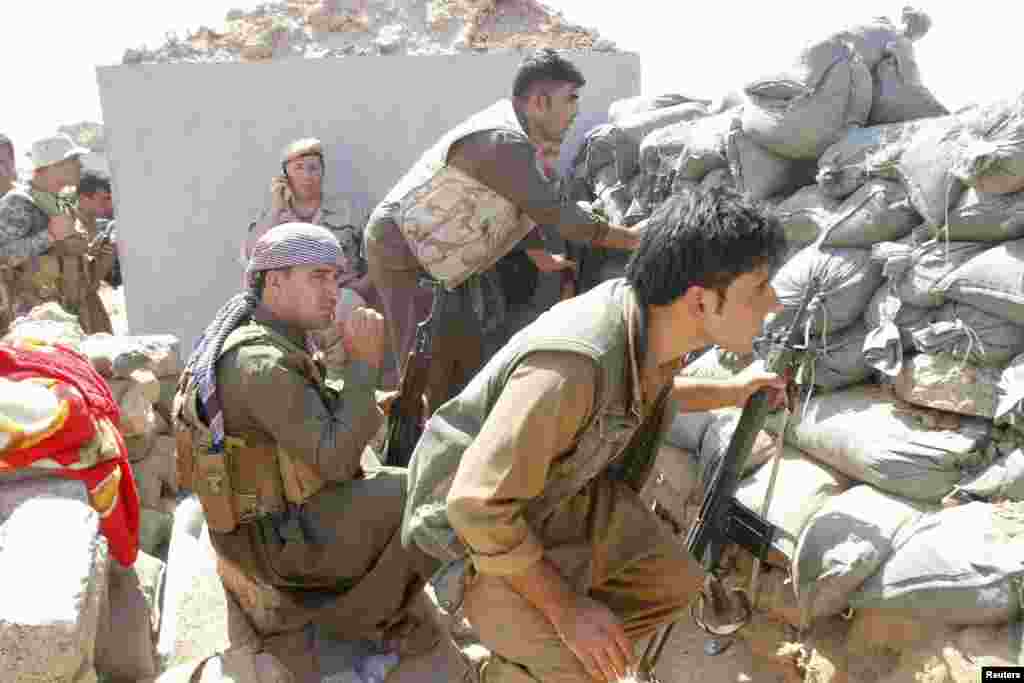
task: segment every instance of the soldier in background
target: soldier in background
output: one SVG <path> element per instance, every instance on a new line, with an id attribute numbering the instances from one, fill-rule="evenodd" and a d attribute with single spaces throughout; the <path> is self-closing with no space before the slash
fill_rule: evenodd
<path id="1" fill-rule="evenodd" d="M 456 226 L 486 215 L 513 216 L 510 204 L 538 225 L 555 225 L 564 238 L 623 249 L 634 248 L 640 231 L 605 224 L 571 204 L 564 203 L 538 163 L 538 145 L 560 143 L 576 117 L 580 89 L 586 82 L 576 67 L 553 50 L 540 50 L 520 64 L 509 99 L 505 99 L 476 114 L 446 133 L 399 181 L 372 214 L 364 236 L 370 276 L 382 302 L 398 364 L 403 365 L 412 348 L 417 324 L 428 316 L 434 296 L 426 280 L 426 264 L 418 254 L 443 250 L 443 246 L 409 241 L 400 224 L 405 220 L 400 214 L 403 201 L 412 201 L 421 188 L 436 181 L 461 186 L 460 196 L 445 196 L 437 206 L 422 206 L 417 212 L 424 223 L 422 232 L 428 236 L 436 232 L 427 224 Z M 484 361 L 481 309 L 481 279 L 477 273 L 448 296 L 440 338 L 434 338 L 434 354 L 426 391 L 432 412 L 472 377 Z M 491 233 L 525 237 L 531 228 L 516 215 L 516 226 L 494 225 Z M 493 253 L 483 259 L 493 264 L 506 253 Z M 445 260 L 457 261 L 462 255 L 441 254 Z"/>
<path id="2" fill-rule="evenodd" d="M 13 144 L 9 137 L 0 133 L 0 198 L 15 185 L 17 177 L 17 172 Z"/>
<path id="3" fill-rule="evenodd" d="M 86 334 L 112 331 L 109 317 L 97 293 L 98 282 L 92 278 L 88 235 L 78 226 L 71 196 L 60 194 L 63 189 L 76 187 L 81 177 L 81 156 L 89 151 L 77 146 L 66 134 L 42 139 L 33 144 L 30 155 L 34 173 L 27 184 L 18 184 L 0 199 L 0 274 L 4 287 L 0 324 L 6 329 L 15 317 L 25 314 L 39 304 L 56 301 L 68 312 L 77 316 Z"/>
<path id="4" fill-rule="evenodd" d="M 296 139 L 283 149 L 280 158 L 282 174 L 272 177 L 269 190 L 270 204 L 249 227 L 247 238 L 242 249 L 241 259 L 243 264 L 247 262 L 253 246 L 259 237 L 274 226 L 290 222 L 304 222 L 325 227 L 331 231 L 341 246 L 342 256 L 339 266 L 339 299 L 342 303 L 336 313 L 341 317 L 356 307 L 351 302 L 379 309 L 379 302 L 369 277 L 361 251 L 362 236 L 351 202 L 341 194 L 324 194 L 325 162 L 323 144 L 318 138 Z M 335 329 L 315 332 L 316 342 L 325 355 L 329 371 L 335 372 L 344 364 L 345 356 Z M 387 386 L 395 380 L 392 373 L 383 377 L 382 383 Z"/>
<path id="5" fill-rule="evenodd" d="M 85 171 L 78 184 L 78 192 L 77 216 L 79 228 L 87 234 L 90 241 L 90 255 L 92 259 L 92 277 L 97 280 L 104 280 L 115 286 L 120 286 L 120 270 L 117 256 L 115 236 L 110 222 L 113 218 L 113 202 L 110 179 L 104 175 L 94 171 Z"/>

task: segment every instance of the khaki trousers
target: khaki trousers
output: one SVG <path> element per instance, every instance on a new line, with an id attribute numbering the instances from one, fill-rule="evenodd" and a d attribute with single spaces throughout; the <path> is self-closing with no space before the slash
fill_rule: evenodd
<path id="1" fill-rule="evenodd" d="M 546 555 L 575 589 L 605 604 L 621 619 L 627 634 L 635 644 L 664 624 L 678 618 L 703 584 L 703 572 L 681 542 L 642 503 L 630 486 L 603 476 L 557 511 L 539 531 Z M 499 576 L 478 574 L 473 577 L 465 595 L 464 612 L 483 644 L 495 654 L 483 670 L 484 683 L 509 682 L 580 683 L 592 681 L 579 661 L 558 636 L 548 619 Z"/>
<path id="2" fill-rule="evenodd" d="M 375 239 L 365 240 L 369 275 L 383 307 L 397 366 L 402 372 L 414 343 L 417 324 L 428 317 L 433 299 L 432 291 L 418 285 L 421 272 L 419 268 L 396 268 L 388 246 Z M 426 392 L 429 412 L 433 413 L 438 407 L 458 393 L 480 368 L 483 363 L 483 336 L 479 324 L 471 311 L 456 306 L 446 311 L 440 335 L 434 338 L 432 363 L 428 375 Z"/>

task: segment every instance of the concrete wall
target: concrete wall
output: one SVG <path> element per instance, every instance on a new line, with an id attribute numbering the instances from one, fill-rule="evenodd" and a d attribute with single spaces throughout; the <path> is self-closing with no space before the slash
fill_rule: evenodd
<path id="1" fill-rule="evenodd" d="M 509 92 L 519 54 L 444 57 L 358 57 L 316 60 L 293 59 L 261 64 L 169 64 L 102 67 L 97 70 L 113 181 L 125 280 L 129 327 L 133 333 L 170 333 L 180 336 L 187 351 L 225 300 L 239 290 L 242 274 L 237 254 L 248 224 L 268 202 L 269 178 L 279 172 L 278 151 L 293 138 L 319 136 L 326 145 L 326 192 L 348 192 L 358 215 L 364 217 L 422 152 L 450 127 Z M 563 153 L 563 169 L 585 131 L 604 120 L 611 101 L 640 93 L 640 57 L 627 54 L 581 54 L 573 58 L 589 81 L 581 100 L 581 114 Z"/>

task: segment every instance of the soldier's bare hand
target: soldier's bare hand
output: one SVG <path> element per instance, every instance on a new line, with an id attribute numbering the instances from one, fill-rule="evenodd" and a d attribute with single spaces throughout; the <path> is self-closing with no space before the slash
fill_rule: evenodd
<path id="1" fill-rule="evenodd" d="M 342 341 L 349 360 L 361 360 L 368 363 L 372 367 L 379 368 L 383 360 L 385 336 L 386 332 L 384 319 L 380 314 L 372 309 L 364 307 L 355 308 L 347 319 L 342 323 Z"/>
<path id="2" fill-rule="evenodd" d="M 270 187 L 272 209 L 276 211 L 282 211 L 291 207 L 293 195 L 288 178 L 284 176 L 277 176 L 272 179 Z"/>
<path id="3" fill-rule="evenodd" d="M 54 241 L 60 241 L 76 233 L 75 227 L 76 223 L 74 216 L 66 214 L 59 214 L 50 217 L 48 227 L 49 233 Z"/>
<path id="4" fill-rule="evenodd" d="M 555 627 L 563 641 L 580 661 L 592 679 L 613 683 L 626 675 L 627 671 L 636 664 L 631 643 L 624 630 L 618 617 L 605 605 L 588 597 L 579 596 L 565 612 Z"/>
<path id="5" fill-rule="evenodd" d="M 769 403 L 774 409 L 786 405 L 787 400 L 786 387 L 789 381 L 788 374 L 784 376 L 768 372 L 764 366 L 764 362 L 759 360 L 750 365 L 731 380 L 737 392 L 736 405 L 743 406 L 752 395 L 763 388 L 769 392 Z"/>

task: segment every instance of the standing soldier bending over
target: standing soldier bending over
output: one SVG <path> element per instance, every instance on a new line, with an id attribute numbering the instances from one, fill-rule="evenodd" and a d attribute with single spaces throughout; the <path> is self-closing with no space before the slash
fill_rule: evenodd
<path id="1" fill-rule="evenodd" d="M 712 344 L 747 353 L 767 314 L 781 308 L 768 278 L 785 245 L 782 229 L 735 194 L 693 194 L 674 196 L 652 216 L 626 274 L 552 308 L 502 348 L 461 393 L 431 416 L 410 462 L 409 500 L 403 522 L 403 540 L 441 558 L 464 558 L 467 577 L 446 584 L 464 587 L 463 611 L 483 643 L 494 655 L 482 670 L 485 683 L 535 680 L 561 683 L 618 680 L 634 662 L 633 646 L 662 624 L 677 619 L 703 582 L 702 570 L 680 542 L 636 495 L 653 463 L 663 421 L 676 409 L 697 411 L 742 404 L 759 388 L 782 389 L 784 381 L 755 367 L 727 382 L 677 378 L 685 354 Z M 447 599 L 458 603 L 458 588 Z"/>
<path id="2" fill-rule="evenodd" d="M 503 99 L 456 126 L 423 155 L 376 208 L 366 229 L 365 242 L 369 274 L 382 301 L 399 367 L 413 347 L 417 323 L 425 319 L 432 305 L 432 291 L 420 281 L 427 271 L 453 288 L 439 338 L 434 338 L 434 351 L 427 391 L 431 412 L 460 389 L 483 363 L 482 306 L 478 276 L 518 244 L 535 224 L 556 226 L 563 238 L 614 248 L 633 249 L 640 231 L 604 224 L 572 204 L 564 203 L 537 157 L 542 145 L 559 145 L 577 115 L 579 90 L 586 83 L 575 65 L 551 50 L 541 50 L 522 63 L 516 75 L 511 99 Z M 476 221 L 486 223 L 483 238 L 464 245 L 454 244 L 473 232 L 468 227 Z M 459 271 L 465 267 L 478 277 L 463 280 Z M 544 248 L 539 234 L 526 247 Z M 525 213 L 533 223 L 520 219 Z M 571 267 L 563 261 L 556 267 Z"/>
<path id="3" fill-rule="evenodd" d="M 309 224 L 291 223 L 271 228 L 255 243 L 246 273 L 250 290 L 229 300 L 206 330 L 189 360 L 173 408 L 179 434 L 179 467 L 187 484 L 200 498 L 218 557 L 258 580 L 294 592 L 317 591 L 337 594 L 320 607 L 316 619 L 340 637 L 353 639 L 381 634 L 400 622 L 409 597 L 436 563 L 415 548 L 403 549 L 398 533 L 405 496 L 405 471 L 360 466 L 364 448 L 383 420 L 373 394 L 383 353 L 384 325 L 380 315 L 366 308 L 357 309 L 344 324 L 343 339 L 349 359 L 343 386 L 324 380 L 323 368 L 308 352 L 307 333 L 330 326 L 336 303 L 340 244 L 327 229 Z"/>

